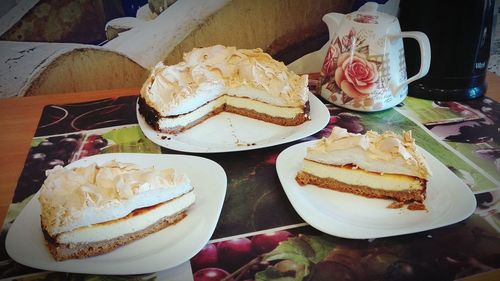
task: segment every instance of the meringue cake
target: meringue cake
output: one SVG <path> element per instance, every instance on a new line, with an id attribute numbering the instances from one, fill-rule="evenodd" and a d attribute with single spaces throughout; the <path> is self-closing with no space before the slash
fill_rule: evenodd
<path id="1" fill-rule="evenodd" d="M 388 131 L 381 134 L 370 130 L 365 134 L 356 134 L 350 133 L 345 129 L 338 127 L 334 127 L 330 136 L 320 140 L 308 149 L 300 170 L 296 176 L 296 181 L 301 185 L 311 184 L 322 188 L 351 193 L 371 198 L 383 198 L 405 203 L 423 203 L 426 196 L 426 188 L 430 173 L 426 161 L 417 151 L 415 142 L 411 135 L 411 131 L 405 132 L 401 135 Z"/>
<path id="2" fill-rule="evenodd" d="M 283 63 L 275 60 L 268 54 L 259 49 L 240 49 L 218 45 L 208 47 L 196 48 L 184 55 L 184 60 L 178 64 L 166 66 L 161 61 L 153 69 L 141 89 L 139 100 L 139 111 L 144 117 L 147 123 L 158 131 L 175 134 L 181 132 L 199 124 L 211 117 L 222 112 L 228 112 L 284 126 L 295 126 L 303 123 L 309 119 L 308 82 L 307 74 L 300 76 L 288 70 Z"/>
<path id="3" fill-rule="evenodd" d="M 84 167 L 68 168 L 57 166 L 47 172 L 47 177 L 40 191 L 41 225 L 48 248 L 55 260 L 60 261 L 71 259 L 79 259 L 104 254 L 176 223 L 186 217 L 188 208 L 196 201 L 194 189 L 188 177 L 173 169 L 158 169 L 154 167 L 142 168 L 134 164 L 111 161 L 100 166 L 95 164 Z"/>

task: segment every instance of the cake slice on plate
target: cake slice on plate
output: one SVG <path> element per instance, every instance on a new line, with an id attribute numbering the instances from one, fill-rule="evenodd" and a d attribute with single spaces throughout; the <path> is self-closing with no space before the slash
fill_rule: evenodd
<path id="1" fill-rule="evenodd" d="M 409 131 L 399 135 L 389 131 L 382 134 L 372 131 L 362 134 L 353 134 L 340 127 L 334 127 L 330 136 L 320 140 L 313 146 L 308 148 L 301 170 L 296 174 L 296 181 L 301 185 L 311 184 L 320 187 L 354 194 L 372 198 L 384 198 L 403 203 L 423 203 L 426 196 L 426 187 L 430 173 L 425 159 L 418 152 L 414 139 Z"/>
<path id="2" fill-rule="evenodd" d="M 194 189 L 188 177 L 173 169 L 140 168 L 137 165 L 112 161 L 101 166 L 94 164 L 88 166 L 68 169 L 58 166 L 47 172 L 47 177 L 40 191 L 39 198 L 41 209 L 41 225 L 48 248 L 54 259 L 58 261 L 83 258 L 104 254 L 176 223 L 183 219 L 187 214 L 187 210 L 195 201 Z"/>
<path id="3" fill-rule="evenodd" d="M 307 75 L 300 76 L 288 70 L 284 64 L 275 60 L 260 49 L 240 49 L 218 45 L 208 47 L 196 48 L 184 55 L 184 60 L 178 64 L 166 66 L 161 62 L 155 66 L 141 89 L 139 101 L 139 111 L 144 117 L 146 122 L 156 130 L 166 133 L 178 133 L 197 125 L 209 118 L 222 112 L 229 112 L 280 125 L 291 126 L 302 124 L 309 118 L 308 83 Z"/>

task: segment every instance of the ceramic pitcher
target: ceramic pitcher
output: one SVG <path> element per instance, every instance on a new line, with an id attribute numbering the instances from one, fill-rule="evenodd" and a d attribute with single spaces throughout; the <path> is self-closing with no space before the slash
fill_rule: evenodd
<path id="1" fill-rule="evenodd" d="M 331 42 L 321 70 L 320 85 L 321 96 L 330 102 L 336 105 L 358 111 L 379 111 L 395 106 L 404 100 L 407 95 L 409 83 L 426 75 L 429 69 L 431 56 L 429 40 L 424 33 L 415 31 L 405 32 L 401 31 L 398 19 L 394 16 L 377 11 L 378 3 L 368 2 L 357 11 L 346 15 L 337 13 L 326 14 L 323 18 L 329 29 Z M 405 37 L 414 39 L 419 43 L 421 62 L 419 73 L 407 79 L 403 41 Z"/>

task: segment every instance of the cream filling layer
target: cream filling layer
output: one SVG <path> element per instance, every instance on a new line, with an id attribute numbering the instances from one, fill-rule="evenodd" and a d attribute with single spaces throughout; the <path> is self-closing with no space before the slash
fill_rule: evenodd
<path id="1" fill-rule="evenodd" d="M 160 129 L 165 129 L 174 128 L 180 126 L 185 126 L 205 116 L 217 108 L 226 104 L 239 108 L 248 109 L 271 116 L 275 117 L 291 119 L 304 112 L 301 107 L 284 107 L 276 106 L 259 101 L 248 98 L 237 97 L 224 95 L 212 101 L 211 101 L 195 110 L 186 114 L 180 115 L 176 117 L 162 118 L 159 119 L 158 124 Z"/>
<path id="2" fill-rule="evenodd" d="M 123 235 L 142 230 L 152 225 L 164 217 L 172 216 L 182 211 L 187 208 L 195 202 L 195 195 L 194 191 L 191 191 L 167 203 L 147 211 L 134 216 L 128 219 L 119 219 L 115 222 L 111 222 L 83 227 L 68 232 L 62 233 L 55 237 L 58 243 L 89 243 L 117 238 Z"/>
<path id="3" fill-rule="evenodd" d="M 330 165 L 326 165 L 305 159 L 304 161 L 302 170 L 310 174 L 323 178 L 331 178 L 340 182 L 352 185 L 365 186 L 376 189 L 394 191 L 417 190 L 423 189 L 418 178 L 403 175 L 387 174 L 379 174 L 365 171 L 361 169 L 355 169 L 343 168 Z"/>

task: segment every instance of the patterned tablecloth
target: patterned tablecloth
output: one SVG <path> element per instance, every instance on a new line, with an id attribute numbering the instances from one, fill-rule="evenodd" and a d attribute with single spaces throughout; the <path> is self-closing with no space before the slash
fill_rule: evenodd
<path id="1" fill-rule="evenodd" d="M 329 124 L 316 134 L 291 143 L 250 151 L 197 155 L 214 160 L 225 169 L 228 180 L 227 193 L 218 224 L 208 245 L 197 255 L 180 267 L 151 274 L 128 276 L 90 275 L 44 271 L 24 266 L 10 259 L 4 247 L 6 234 L 18 214 L 40 187 L 45 177 L 45 171 L 57 165 L 64 165 L 90 155 L 114 152 L 159 153 L 182 153 L 157 146 L 145 137 L 138 126 L 136 116 L 136 95 L 85 103 L 45 106 L 41 117 L 0 236 L 0 278 L 13 277 L 17 280 L 186 280 L 219 280 L 221 276 L 231 275 L 232 280 L 450 280 L 500 268 L 500 135 L 499 131 L 500 105 L 487 98 L 464 102 L 438 102 L 409 98 L 396 108 L 376 113 L 357 113 L 327 104 L 331 115 Z M 296 212 L 286 197 L 278 178 L 275 165 L 278 154 L 291 145 L 328 135 L 334 125 L 356 133 L 363 133 L 368 130 L 393 131 L 411 130 L 418 144 L 437 158 L 470 187 L 477 199 L 477 209 L 471 217 L 453 225 L 416 233 L 386 238 L 363 240 L 345 239 L 324 234 L 307 225 Z"/>

